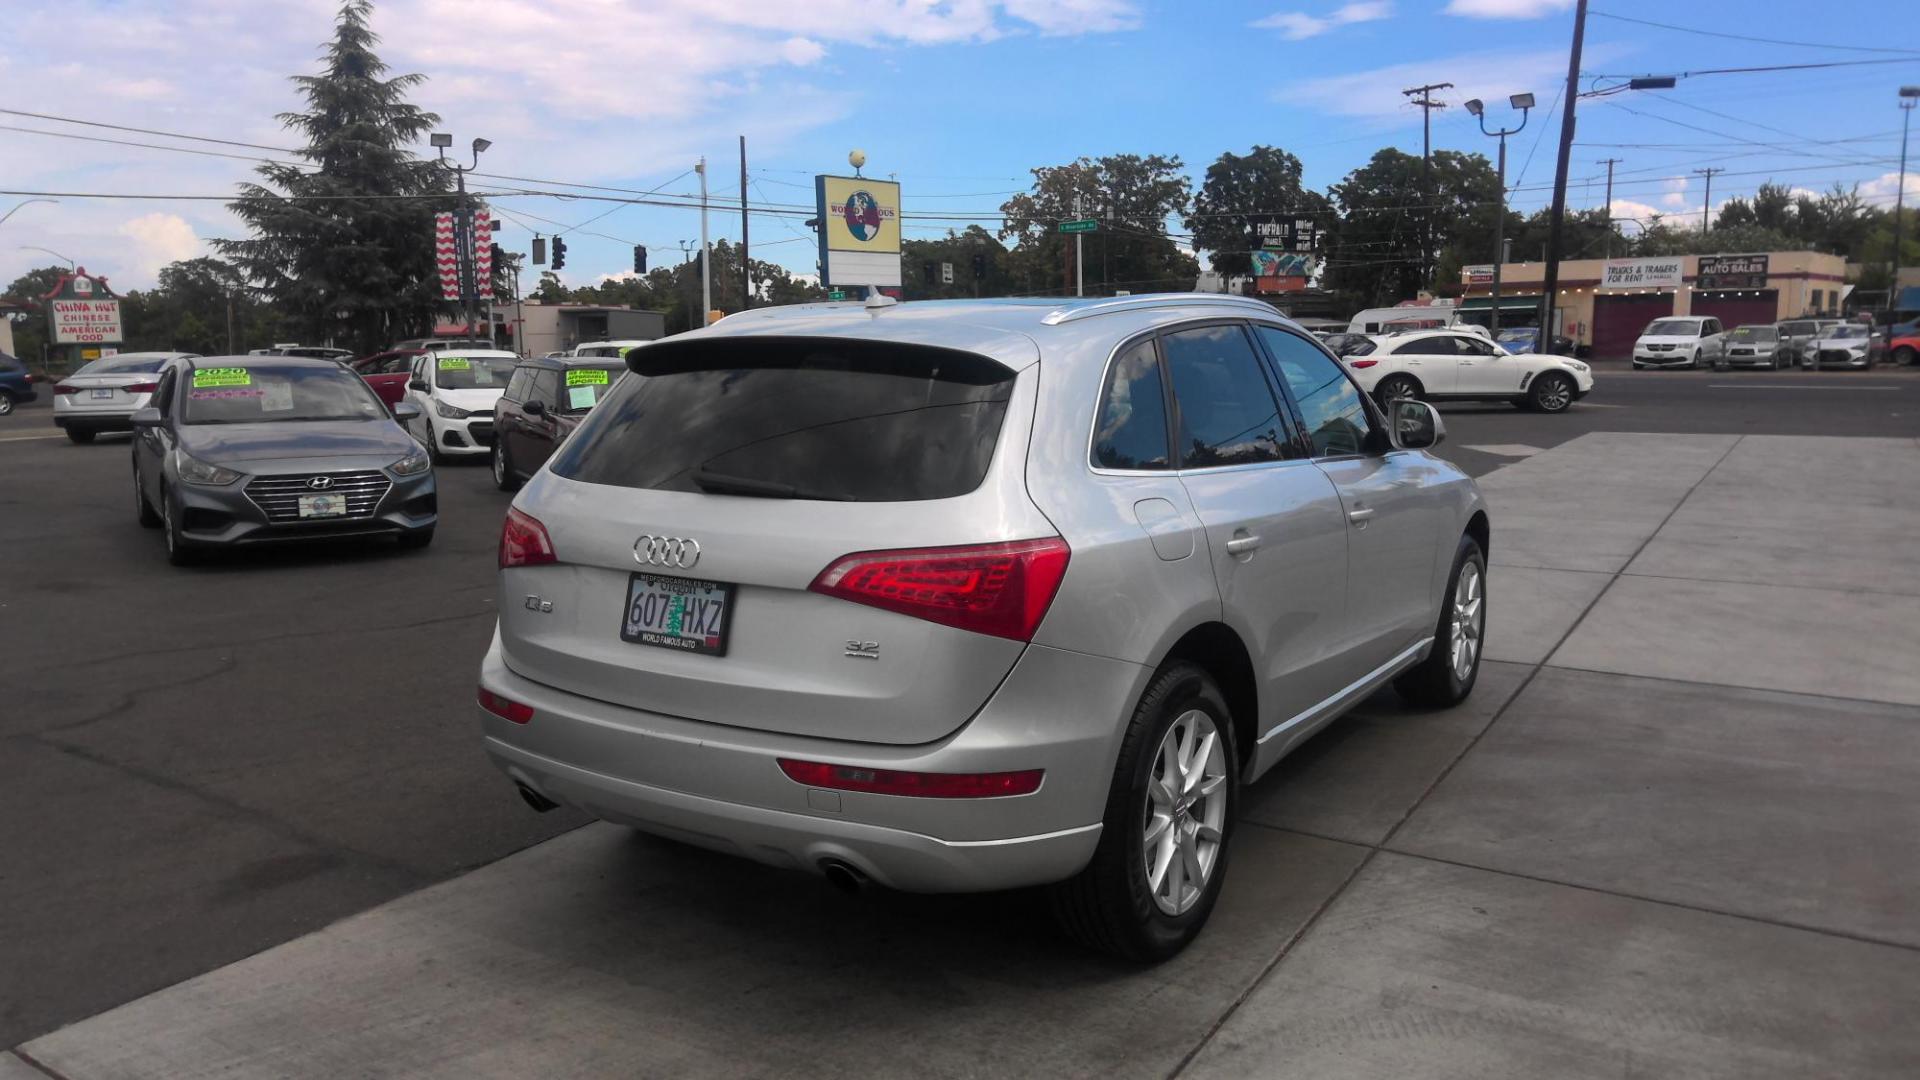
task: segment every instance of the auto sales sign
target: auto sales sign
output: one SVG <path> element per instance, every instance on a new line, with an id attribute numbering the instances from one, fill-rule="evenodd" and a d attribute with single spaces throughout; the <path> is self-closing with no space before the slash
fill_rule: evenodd
<path id="1" fill-rule="evenodd" d="M 114 296 L 104 279 L 88 276 L 83 268 L 63 278 L 43 299 L 49 317 L 52 345 L 118 345 L 123 339 L 119 299 Z"/>

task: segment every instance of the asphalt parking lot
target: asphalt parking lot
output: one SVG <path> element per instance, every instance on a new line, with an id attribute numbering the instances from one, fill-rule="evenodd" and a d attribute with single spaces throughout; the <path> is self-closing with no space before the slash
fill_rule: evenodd
<path id="1" fill-rule="evenodd" d="M 1223 906 L 1196 947 L 1162 968 L 1137 972 L 1077 952 L 1054 937 L 1032 897 L 839 896 L 822 883 L 525 808 L 479 753 L 470 704 L 474 671 L 491 629 L 497 524 L 508 502 L 478 465 L 441 470 L 442 522 L 433 548 L 284 549 L 170 569 L 158 537 L 134 524 L 124 440 L 77 447 L 53 437 L 43 402 L 0 422 L 0 683 L 0 821 L 0 1047 L 0 1076 L 221 1075 L 787 1074 L 1078 1075 L 1914 1075 L 1920 1057 L 1920 670 L 1911 661 L 1920 602 L 1920 371 L 1632 373 L 1602 366 L 1596 393 L 1562 417 L 1449 405 L 1446 454 L 1482 478 L 1495 516 L 1488 667 L 1468 704 L 1446 713 L 1412 713 L 1387 693 L 1322 734 L 1251 791 Z"/>

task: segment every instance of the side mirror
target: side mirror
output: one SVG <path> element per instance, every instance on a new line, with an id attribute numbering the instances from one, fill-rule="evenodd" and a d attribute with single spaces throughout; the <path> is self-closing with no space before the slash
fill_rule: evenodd
<path id="1" fill-rule="evenodd" d="M 1394 448 L 1407 450 L 1428 449 L 1438 445 L 1445 440 L 1445 427 L 1441 416 L 1431 404 L 1417 400 L 1403 399 L 1394 402 L 1387 416 L 1390 441 Z"/>
<path id="2" fill-rule="evenodd" d="M 162 426 L 164 419 L 159 409 L 151 406 L 147 406 L 137 410 L 131 414 L 130 421 L 136 428 L 152 428 Z"/>
<path id="3" fill-rule="evenodd" d="M 404 423 L 419 418 L 422 414 L 421 409 L 415 404 L 403 401 L 395 404 L 391 410 L 392 415 L 395 420 Z"/>
<path id="4" fill-rule="evenodd" d="M 426 382 L 418 377 L 410 379 L 408 384 L 408 388 L 415 391 L 428 392 L 429 388 Z"/>
<path id="5" fill-rule="evenodd" d="M 537 417 L 545 416 L 547 412 L 546 404 L 540 399 L 532 399 L 525 402 L 521 408 L 526 415 Z"/>

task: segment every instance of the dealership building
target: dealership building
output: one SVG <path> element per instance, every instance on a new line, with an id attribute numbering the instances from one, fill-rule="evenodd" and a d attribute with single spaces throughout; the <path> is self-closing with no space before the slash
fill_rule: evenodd
<path id="1" fill-rule="evenodd" d="M 1603 359 L 1630 356 L 1633 342 L 1653 319 L 1670 315 L 1704 315 L 1719 318 L 1728 327 L 1841 311 L 1847 269 L 1842 256 L 1801 251 L 1746 254 L 1661 256 L 1624 259 L 1563 260 L 1559 266 L 1558 331 Z M 1536 325 L 1544 286 L 1544 263 L 1503 264 L 1500 307 L 1502 325 Z M 1464 267 L 1458 310 L 1471 321 L 1485 323 L 1492 311 L 1492 265 Z"/>

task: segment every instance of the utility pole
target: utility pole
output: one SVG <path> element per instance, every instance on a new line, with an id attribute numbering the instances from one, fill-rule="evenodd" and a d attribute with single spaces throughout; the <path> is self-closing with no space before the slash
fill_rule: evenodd
<path id="1" fill-rule="evenodd" d="M 1606 193 L 1605 199 L 1606 217 L 1606 234 L 1603 250 L 1603 257 L 1611 259 L 1611 241 L 1613 230 L 1611 214 L 1611 193 L 1613 181 L 1614 167 L 1624 159 L 1609 158 L 1595 163 L 1606 165 L 1607 170 Z"/>
<path id="2" fill-rule="evenodd" d="M 1711 167 L 1693 170 L 1693 174 L 1705 176 L 1705 189 L 1703 203 L 1703 237 L 1710 228 L 1711 194 L 1711 183 L 1713 175 L 1727 171 L 1722 167 Z"/>
<path id="3" fill-rule="evenodd" d="M 1075 295 L 1079 297 L 1084 296 L 1083 247 L 1083 234 L 1077 231 L 1074 237 L 1075 259 Z M 1078 221 L 1082 216 L 1082 196 L 1076 192 L 1075 201 L 1075 217 Z"/>
<path id="4" fill-rule="evenodd" d="M 701 264 L 702 308 L 697 321 L 700 328 L 708 325 L 708 313 L 712 310 L 708 221 L 708 191 L 706 162 L 703 155 L 695 168 L 700 177 L 701 193 Z"/>
<path id="5" fill-rule="evenodd" d="M 1402 90 L 1404 96 L 1421 95 L 1412 103 L 1423 109 L 1423 144 L 1424 200 L 1428 205 L 1423 208 L 1422 250 L 1421 257 L 1422 276 L 1430 292 L 1434 288 L 1432 250 L 1433 231 L 1432 224 L 1435 196 L 1430 155 L 1430 120 L 1433 109 L 1446 107 L 1445 103 L 1433 100 L 1430 94 L 1435 90 L 1453 88 L 1454 83 L 1444 82 Z"/>
<path id="6" fill-rule="evenodd" d="M 748 177 L 745 138 L 743 134 L 739 137 L 740 157 L 740 181 L 742 238 L 740 252 L 742 285 L 743 291 L 742 310 L 750 309 L 752 300 L 751 267 L 748 234 Z"/>
<path id="7" fill-rule="evenodd" d="M 226 294 L 226 315 L 228 355 L 237 355 L 234 330 L 234 307 L 232 290 L 228 290 Z"/>
<path id="8" fill-rule="evenodd" d="M 1558 269 L 1570 158 L 1575 129 L 1575 109 L 1578 98 L 1579 77 L 1588 0 L 1577 0 L 1574 29 L 1570 51 L 1567 82 L 1563 95 L 1565 102 L 1560 134 L 1543 287 L 1543 311 L 1540 325 L 1542 341 L 1549 341 L 1558 329 L 1554 322 L 1558 283 Z"/>
<path id="9" fill-rule="evenodd" d="M 1908 133 L 1911 115 L 1920 97 L 1920 86 L 1902 86 L 1899 91 L 1899 106 L 1903 113 L 1902 141 L 1898 184 L 1896 191 L 1891 270 L 1888 284 L 1887 301 L 1887 319 L 1890 326 L 1898 303 L 1900 265 L 1903 235 L 1904 193 L 1907 168 Z"/>
<path id="10" fill-rule="evenodd" d="M 689 260 L 692 242 L 683 240 L 678 242 L 683 254 L 683 265 Z M 696 329 L 695 321 L 692 316 L 692 310 L 688 310 L 688 330 Z M 691 308 L 691 299 L 689 294 L 687 307 Z M 690 294 L 690 289 L 686 291 Z"/>

